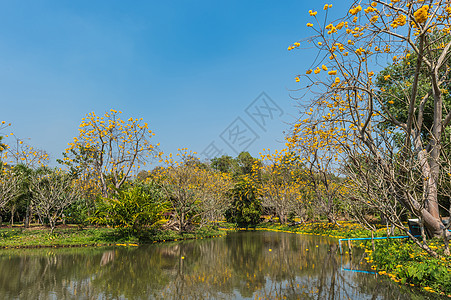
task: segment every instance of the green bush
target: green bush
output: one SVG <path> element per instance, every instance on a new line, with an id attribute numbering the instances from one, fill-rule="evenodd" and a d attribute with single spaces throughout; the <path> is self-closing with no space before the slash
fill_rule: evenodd
<path id="1" fill-rule="evenodd" d="M 164 198 L 159 188 L 153 185 L 146 185 L 142 186 L 133 186 L 123 190 L 118 191 L 117 195 L 113 198 L 101 198 L 94 216 L 88 219 L 95 224 L 113 226 L 117 229 L 124 232 L 135 235 L 139 233 L 144 226 L 153 229 L 158 227 L 166 222 L 164 214 L 169 209 L 170 205 Z"/>

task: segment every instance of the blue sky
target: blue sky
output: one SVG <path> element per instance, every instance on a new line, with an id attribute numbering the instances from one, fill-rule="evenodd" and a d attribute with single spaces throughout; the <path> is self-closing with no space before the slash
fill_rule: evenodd
<path id="1" fill-rule="evenodd" d="M 321 18 L 323 2 L 303 1 L 111 1 L 0 1 L 0 94 L 2 105 L 0 119 L 13 124 L 8 130 L 33 145 L 49 152 L 53 160 L 58 158 L 78 131 L 82 116 L 92 111 L 101 114 L 111 109 L 122 110 L 125 117 L 142 117 L 156 134 L 154 138 L 165 152 L 176 152 L 177 148 L 186 147 L 200 153 L 212 142 L 225 154 L 233 155 L 242 150 L 247 150 L 254 156 L 264 148 L 283 148 L 283 133 L 298 114 L 297 103 L 289 96 L 300 96 L 294 90 L 299 87 L 293 77 L 309 68 L 316 54 L 316 50 L 286 51 L 289 45 L 312 34 L 305 25 L 310 19 L 308 9 L 317 9 Z M 263 91 L 279 108 L 262 128 L 244 111 Z M 252 142 L 230 147 L 220 136 L 237 118 L 256 134 Z M 331 1 L 334 13 L 343 13 L 350 1 Z"/>

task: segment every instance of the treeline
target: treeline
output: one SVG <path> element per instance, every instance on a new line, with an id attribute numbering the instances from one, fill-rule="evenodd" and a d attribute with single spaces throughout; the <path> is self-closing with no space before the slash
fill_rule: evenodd
<path id="1" fill-rule="evenodd" d="M 164 158 L 159 155 L 162 166 L 155 167 L 150 171 L 141 171 L 135 176 L 126 176 L 125 171 L 97 174 L 94 167 L 88 165 L 96 160 L 86 155 L 86 148 L 80 148 L 75 151 L 68 151 L 60 163 L 68 167 L 64 170 L 57 168 L 39 167 L 23 164 L 3 164 L 0 177 L 1 209 L 0 217 L 4 224 L 13 225 L 19 223 L 26 227 L 36 223 L 49 225 L 52 231 L 58 223 L 87 225 L 92 224 L 115 227 L 120 231 L 130 234 L 139 234 L 144 229 L 148 230 L 169 229 L 181 232 L 188 232 L 208 224 L 226 220 L 245 227 L 255 225 L 261 221 L 277 218 L 282 224 L 296 220 L 319 219 L 326 215 L 332 222 L 344 211 L 337 193 L 335 197 L 324 198 L 323 193 L 327 188 L 323 186 L 319 175 L 310 173 L 305 167 L 298 156 L 291 152 L 264 153 L 260 158 L 253 157 L 247 152 L 242 152 L 237 157 L 223 156 L 207 161 L 201 161 L 194 152 L 181 148 L 174 158 L 170 155 Z M 341 185 L 342 179 L 329 174 L 328 183 L 338 189 Z"/>

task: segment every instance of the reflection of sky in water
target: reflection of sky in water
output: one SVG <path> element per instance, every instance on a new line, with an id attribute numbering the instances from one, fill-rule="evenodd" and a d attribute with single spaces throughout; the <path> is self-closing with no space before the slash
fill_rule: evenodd
<path id="1" fill-rule="evenodd" d="M 337 254 L 337 240 L 323 237 L 259 231 L 230 233 L 228 237 L 148 245 L 137 247 L 53 249 L 9 250 L 0 252 L 0 299 L 183 299 L 275 299 L 279 297 L 290 299 L 410 299 L 412 295 L 407 288 L 398 286 L 382 277 L 376 275 L 347 271 L 346 269 L 371 271 L 364 259 L 365 253 L 357 249 L 353 250 L 353 256 Z M 435 296 L 418 294 L 421 299 Z"/>

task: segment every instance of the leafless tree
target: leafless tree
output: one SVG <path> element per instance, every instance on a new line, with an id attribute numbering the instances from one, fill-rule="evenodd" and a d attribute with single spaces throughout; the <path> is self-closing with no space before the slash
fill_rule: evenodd
<path id="1" fill-rule="evenodd" d="M 47 219 L 51 228 L 52 235 L 58 220 L 59 220 L 63 217 L 63 212 L 68 206 L 76 201 L 79 196 L 80 190 L 73 178 L 64 172 L 56 170 L 44 170 L 46 171 L 36 172 L 31 179 L 30 188 L 33 194 L 32 201 L 32 205 L 35 212 L 37 213 L 41 220 Z"/>

